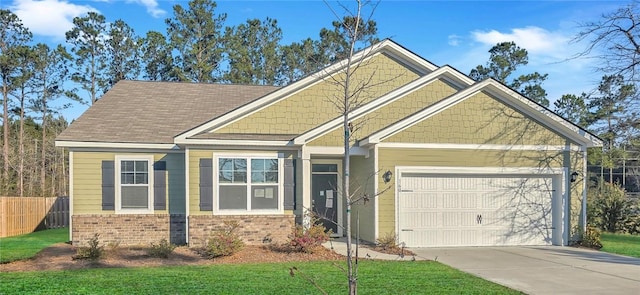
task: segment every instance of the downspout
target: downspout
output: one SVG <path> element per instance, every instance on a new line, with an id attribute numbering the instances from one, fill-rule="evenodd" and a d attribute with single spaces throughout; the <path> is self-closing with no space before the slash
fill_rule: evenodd
<path id="1" fill-rule="evenodd" d="M 74 172 L 73 174 L 74 168 L 74 162 L 73 160 L 74 156 L 74 152 L 70 148 L 69 153 L 69 208 L 69 241 L 73 243 L 73 224 L 74 200 L 73 191 L 74 193 Z M 63 149 L 63 157 L 64 155 L 64 147 Z"/>
<path id="2" fill-rule="evenodd" d="M 185 169 L 185 237 L 185 241 L 189 246 L 189 225 L 190 199 L 190 195 L 189 190 L 190 192 L 189 181 L 190 174 L 189 165 L 189 148 L 185 146 L 185 165 L 184 163 Z"/>

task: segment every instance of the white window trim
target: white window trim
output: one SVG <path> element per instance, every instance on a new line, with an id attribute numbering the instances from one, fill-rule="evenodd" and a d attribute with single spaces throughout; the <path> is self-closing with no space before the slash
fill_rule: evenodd
<path id="1" fill-rule="evenodd" d="M 154 171 L 153 169 L 154 159 L 153 155 L 115 155 L 115 212 L 118 214 L 153 214 L 154 212 L 153 204 L 154 188 Z M 148 208 L 146 209 L 125 209 L 121 208 L 121 161 L 148 161 Z"/>
<path id="2" fill-rule="evenodd" d="M 284 164 L 283 157 L 277 153 L 255 154 L 227 154 L 215 153 L 213 157 L 214 161 L 213 165 L 213 182 L 214 188 L 213 215 L 261 215 L 284 214 Z M 219 158 L 241 158 L 247 160 L 247 199 L 247 210 L 219 210 L 219 189 L 220 188 L 218 176 L 219 176 Z M 257 209 L 251 210 L 251 198 L 249 197 L 250 180 L 251 176 L 249 171 L 251 159 L 278 159 L 278 181 L 277 185 L 278 191 L 278 209 Z"/>

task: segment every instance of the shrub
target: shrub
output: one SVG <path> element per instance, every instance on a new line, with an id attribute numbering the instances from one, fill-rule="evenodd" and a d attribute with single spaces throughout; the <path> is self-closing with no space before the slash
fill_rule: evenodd
<path id="1" fill-rule="evenodd" d="M 163 239 L 157 244 L 151 243 L 151 247 L 148 250 L 148 254 L 153 257 L 162 258 L 168 258 L 169 256 L 173 251 L 176 247 L 176 246 L 170 243 L 165 239 Z"/>
<path id="2" fill-rule="evenodd" d="M 580 243 L 582 246 L 591 248 L 598 249 L 602 248 L 602 246 L 600 238 L 600 231 L 596 228 L 592 226 L 587 226 L 586 231 L 581 242 Z"/>
<path id="3" fill-rule="evenodd" d="M 104 254 L 104 245 L 100 245 L 99 238 L 99 234 L 96 233 L 89 241 L 89 247 L 82 247 L 78 248 L 76 254 L 73 258 L 76 259 L 87 259 L 95 261 L 100 259 Z"/>
<path id="4" fill-rule="evenodd" d="M 301 225 L 297 225 L 293 228 L 293 232 L 289 235 L 289 239 L 284 248 L 290 251 L 312 253 L 323 243 L 329 240 L 331 231 L 327 231 L 325 227 L 316 219 L 311 219 L 311 225 L 308 229 Z"/>
<path id="5" fill-rule="evenodd" d="M 237 222 L 225 222 L 225 229 L 215 232 L 209 240 L 207 245 L 205 251 L 208 256 L 212 258 L 223 256 L 229 256 L 240 251 L 244 247 L 244 243 L 241 239 L 235 232 L 238 226 L 239 226 Z"/>
<path id="6" fill-rule="evenodd" d="M 624 190 L 618 185 L 608 183 L 601 179 L 596 187 L 589 190 L 588 201 L 588 211 L 587 211 L 589 223 L 602 230 L 613 232 L 621 231 L 631 215 L 631 205 L 625 194 Z"/>
<path id="7" fill-rule="evenodd" d="M 626 233 L 631 234 L 640 234 L 640 215 L 635 215 L 628 218 L 627 218 L 626 222 L 623 227 L 623 231 Z"/>
<path id="8" fill-rule="evenodd" d="M 382 235 L 377 239 L 376 240 L 376 246 L 384 250 L 388 250 L 397 248 L 398 246 L 397 241 L 397 237 L 398 236 L 393 233 L 387 233 Z"/>

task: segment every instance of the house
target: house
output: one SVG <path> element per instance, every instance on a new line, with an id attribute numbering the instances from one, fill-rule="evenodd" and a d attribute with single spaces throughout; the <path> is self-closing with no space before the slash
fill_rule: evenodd
<path id="1" fill-rule="evenodd" d="M 295 223 L 304 223 L 306 210 L 322 213 L 335 223 L 325 222 L 335 235 L 345 235 L 341 225 L 346 224 L 345 201 L 339 190 L 342 186 L 343 144 L 342 118 L 330 98 L 342 90 L 332 82 L 339 81 L 345 62 L 340 62 L 285 87 L 130 81 L 120 81 L 55 139 L 57 146 L 69 149 L 72 242 L 82 246 L 97 232 L 104 243 L 147 244 L 165 238 L 179 244 L 204 245 L 213 231 L 224 227 L 225 222 L 238 221 L 241 237 L 249 244 L 285 240 Z M 353 83 L 368 81 L 367 91 L 349 117 L 355 127 L 350 150 L 350 189 L 355 195 L 368 196 L 368 201 L 355 203 L 352 213 L 355 236 L 370 242 L 386 235 L 395 235 L 404 246 L 565 245 L 583 233 L 586 217 L 586 148 L 601 146 L 602 140 L 491 78 L 478 83 L 449 66 L 437 66 L 388 39 L 357 53 L 354 59 L 359 65 Z"/>

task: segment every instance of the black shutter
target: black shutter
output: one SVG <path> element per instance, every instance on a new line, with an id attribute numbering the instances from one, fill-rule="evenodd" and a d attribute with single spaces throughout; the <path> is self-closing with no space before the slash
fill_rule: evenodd
<path id="1" fill-rule="evenodd" d="M 211 158 L 201 158 L 199 164 L 200 180 L 199 184 L 200 202 L 200 211 L 213 211 L 213 167 L 213 163 Z"/>
<path id="2" fill-rule="evenodd" d="M 114 161 L 102 161 L 102 210 L 115 210 L 115 179 Z"/>
<path id="3" fill-rule="evenodd" d="M 154 170 L 154 175 L 153 173 L 154 181 L 154 210 L 166 210 L 166 174 L 167 173 L 166 166 L 166 161 L 158 161 L 153 164 Z"/>
<path id="4" fill-rule="evenodd" d="M 295 159 L 284 159 L 284 210 L 295 210 Z"/>

